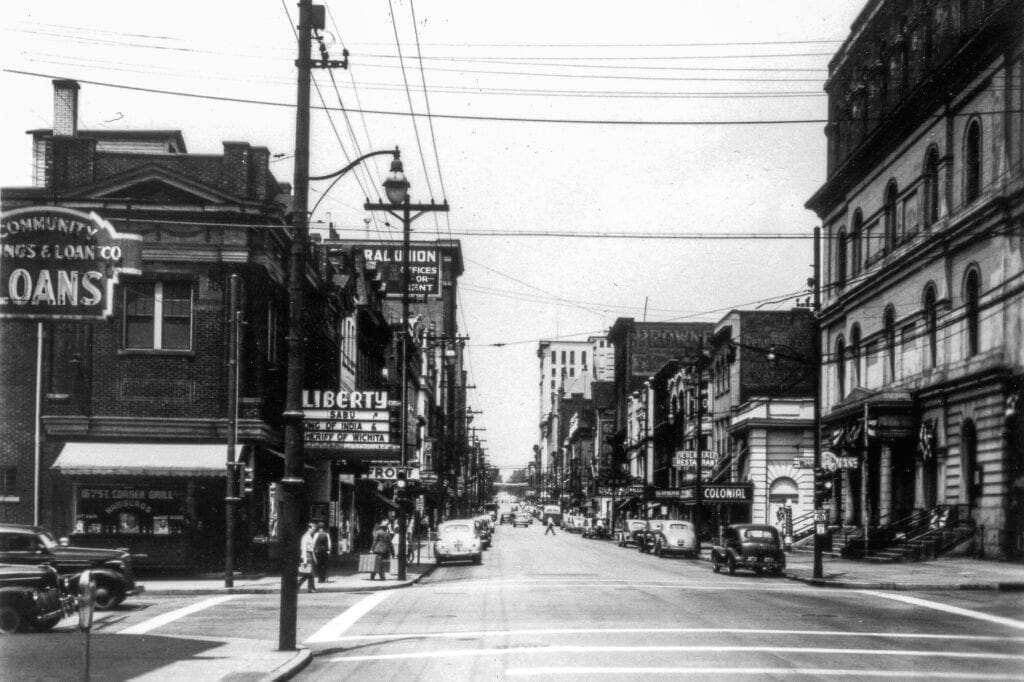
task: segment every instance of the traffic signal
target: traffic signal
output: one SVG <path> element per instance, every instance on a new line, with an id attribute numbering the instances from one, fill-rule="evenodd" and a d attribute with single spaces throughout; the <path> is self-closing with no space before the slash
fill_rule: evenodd
<path id="1" fill-rule="evenodd" d="M 831 473 L 819 466 L 814 469 L 814 499 L 817 504 L 831 496 L 832 486 Z"/>
<path id="2" fill-rule="evenodd" d="M 395 502 L 403 502 L 408 500 L 408 483 L 406 473 L 405 471 L 398 471 L 395 486 Z"/>

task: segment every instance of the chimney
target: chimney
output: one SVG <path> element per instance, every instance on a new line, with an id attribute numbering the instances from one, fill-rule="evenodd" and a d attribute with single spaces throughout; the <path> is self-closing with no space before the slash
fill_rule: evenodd
<path id="1" fill-rule="evenodd" d="M 79 84 L 73 80 L 53 80 L 54 96 L 53 136 L 73 136 L 77 135 L 78 113 L 78 96 Z"/>

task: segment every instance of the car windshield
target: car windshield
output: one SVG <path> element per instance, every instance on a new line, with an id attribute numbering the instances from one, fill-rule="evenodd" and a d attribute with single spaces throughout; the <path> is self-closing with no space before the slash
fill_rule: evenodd
<path id="1" fill-rule="evenodd" d="M 41 543 L 46 549 L 51 550 L 58 547 L 58 543 L 54 539 L 49 533 L 45 531 L 38 532 L 38 538 Z"/>
<path id="2" fill-rule="evenodd" d="M 668 529 L 673 530 L 684 530 L 687 528 L 686 524 L 680 523 L 672 523 L 667 526 Z"/>
<path id="3" fill-rule="evenodd" d="M 646 524 L 642 521 L 630 521 L 628 524 L 629 529 L 634 530 L 644 528 Z"/>
<path id="4" fill-rule="evenodd" d="M 460 525 L 455 525 L 442 527 L 439 531 L 439 535 L 443 536 L 465 534 L 469 534 L 471 531 L 469 525 L 458 524 Z"/>

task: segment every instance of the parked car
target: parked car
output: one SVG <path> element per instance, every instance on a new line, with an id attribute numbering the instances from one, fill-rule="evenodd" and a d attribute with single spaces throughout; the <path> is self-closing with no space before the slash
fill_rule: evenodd
<path id="1" fill-rule="evenodd" d="M 620 523 L 615 532 L 615 537 L 617 542 L 620 547 L 624 547 L 638 544 L 638 534 L 642 532 L 646 529 L 646 521 L 642 519 L 630 519 Z"/>
<path id="2" fill-rule="evenodd" d="M 609 535 L 607 523 L 603 517 L 596 517 L 586 520 L 582 533 L 582 537 L 593 539 L 607 539 Z"/>
<path id="3" fill-rule="evenodd" d="M 781 574 L 785 567 L 786 562 L 778 531 L 774 526 L 753 524 L 734 524 L 725 529 L 720 542 L 713 546 L 711 554 L 711 563 L 713 571 L 717 573 L 724 567 L 731 576 L 737 568 L 751 569 L 759 574 L 767 571 L 776 574 Z"/>
<path id="4" fill-rule="evenodd" d="M 647 526 L 638 538 L 641 551 L 651 552 L 660 557 L 671 554 L 685 554 L 695 558 L 697 554 L 697 544 L 693 524 L 687 521 L 673 520 L 653 520 L 648 522 Z"/>
<path id="5" fill-rule="evenodd" d="M 83 570 L 90 569 L 96 582 L 95 606 L 100 609 L 114 608 L 129 596 L 141 593 L 144 587 L 136 585 L 130 553 L 123 549 L 107 549 L 64 546 L 55 541 L 50 533 L 39 527 L 15 524 L 0 524 L 0 563 L 27 565 L 47 564 L 53 567 L 62 578 L 68 578 L 72 589 L 77 589 L 78 578 Z"/>
<path id="6" fill-rule="evenodd" d="M 456 519 L 439 524 L 437 530 L 437 538 L 434 544 L 435 561 L 439 565 L 446 561 L 459 560 L 469 560 L 478 565 L 482 562 L 482 543 L 477 531 L 475 519 Z"/>
<path id="7" fill-rule="evenodd" d="M 530 526 L 533 522 L 533 516 L 528 512 L 519 512 L 514 515 L 513 525 L 514 527 L 525 526 Z"/>
<path id="8" fill-rule="evenodd" d="M 476 531 L 480 539 L 482 548 L 485 549 L 489 549 L 492 544 L 492 525 L 488 514 L 474 519 L 476 526 Z"/>
<path id="9" fill-rule="evenodd" d="M 72 592 L 69 579 L 60 577 L 52 566 L 44 565 L 30 566 L 26 565 L 0 564 L 0 634 L 11 634 L 24 631 L 29 628 L 44 631 L 51 629 L 63 618 L 75 613 L 76 601 Z"/>

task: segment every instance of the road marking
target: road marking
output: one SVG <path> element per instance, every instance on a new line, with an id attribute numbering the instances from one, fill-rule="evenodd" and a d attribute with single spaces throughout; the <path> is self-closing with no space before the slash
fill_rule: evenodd
<path id="1" fill-rule="evenodd" d="M 998 624 L 1017 629 L 1024 629 L 1024 621 L 1004 617 L 996 616 L 979 611 L 972 610 L 914 597 L 868 590 L 862 590 L 863 593 L 878 597 L 902 602 L 966 617 Z"/>
<path id="2" fill-rule="evenodd" d="M 334 662 L 353 662 L 491 656 L 514 654 L 546 654 L 561 653 L 578 654 L 601 653 L 646 653 L 665 652 L 688 653 L 746 653 L 835 654 L 865 656 L 890 656 L 948 658 L 970 660 L 1016 660 L 1024 662 L 1024 655 L 977 652 L 956 652 L 940 650 L 897 650 L 849 649 L 826 647 L 736 646 L 732 645 L 716 646 L 686 645 L 614 646 L 551 645 L 543 646 L 440 650 L 385 654 L 344 656 L 328 659 Z"/>
<path id="3" fill-rule="evenodd" d="M 433 632 L 349 635 L 336 638 L 336 641 L 398 640 L 407 639 L 460 639 L 470 637 L 500 637 L 513 636 L 605 634 L 615 636 L 629 635 L 686 634 L 732 634 L 840 637 L 862 637 L 896 639 L 905 639 L 1012 642 L 1017 643 L 1024 642 L 1024 637 L 918 633 L 857 632 L 845 631 L 721 628 L 548 628 L 538 629 Z"/>
<path id="4" fill-rule="evenodd" d="M 146 633 L 189 615 L 209 608 L 225 602 L 236 597 L 233 595 L 229 595 L 210 598 L 194 604 L 155 617 L 117 632 L 117 634 L 137 635 Z"/>
<path id="5" fill-rule="evenodd" d="M 353 625 L 363 616 L 384 601 L 394 591 L 382 591 L 371 594 L 355 604 L 328 623 L 305 641 L 306 644 L 334 641 L 338 640 L 345 631 Z"/>
<path id="6" fill-rule="evenodd" d="M 977 673 L 894 670 L 822 669 L 776 668 L 687 668 L 677 667 L 667 668 L 645 667 L 550 667 L 509 668 L 504 671 L 506 675 L 515 677 L 524 676 L 551 676 L 558 677 L 584 674 L 601 675 L 636 675 L 640 674 L 683 675 L 749 675 L 761 677 L 771 675 L 793 676 L 798 675 L 820 676 L 825 678 L 836 677 L 878 677 L 942 679 L 1020 680 L 1020 675 L 981 674 Z"/>

